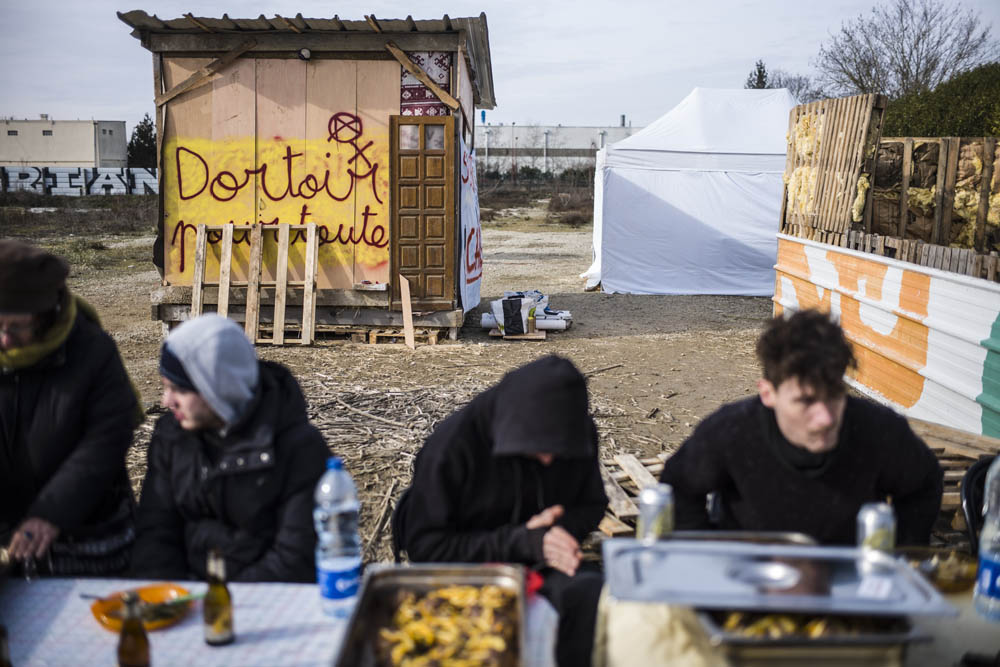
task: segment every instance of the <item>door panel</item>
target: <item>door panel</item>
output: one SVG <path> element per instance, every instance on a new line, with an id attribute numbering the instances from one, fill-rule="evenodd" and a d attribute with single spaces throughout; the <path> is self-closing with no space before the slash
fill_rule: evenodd
<path id="1" fill-rule="evenodd" d="M 391 175 L 392 229 L 390 235 L 393 246 L 393 309 L 401 309 L 397 272 L 410 281 L 411 300 L 414 310 L 447 310 L 455 307 L 455 256 L 454 127 L 454 117 L 415 117 L 393 116 L 390 127 L 392 163 L 397 166 Z"/>

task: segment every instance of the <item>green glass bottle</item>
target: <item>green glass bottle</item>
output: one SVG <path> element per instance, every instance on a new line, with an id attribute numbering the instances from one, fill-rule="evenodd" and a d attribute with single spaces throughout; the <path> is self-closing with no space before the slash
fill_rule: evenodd
<path id="1" fill-rule="evenodd" d="M 208 587 L 203 603 L 204 637 L 207 644 L 213 646 L 220 646 L 232 643 L 235 639 L 233 616 L 232 599 L 226 583 L 225 561 L 221 553 L 217 550 L 212 550 L 209 554 L 207 563 Z"/>

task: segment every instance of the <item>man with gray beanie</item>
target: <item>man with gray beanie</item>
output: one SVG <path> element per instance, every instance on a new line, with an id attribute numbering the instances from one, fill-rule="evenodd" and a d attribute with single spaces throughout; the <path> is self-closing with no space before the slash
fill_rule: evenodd
<path id="1" fill-rule="evenodd" d="M 309 423 L 301 388 L 288 370 L 276 362 L 258 361 L 252 345 L 236 323 L 212 313 L 184 322 L 168 336 L 161 350 L 160 371 L 163 387 L 162 405 L 170 411 L 158 420 L 148 449 L 148 464 L 137 517 L 138 535 L 132 561 L 133 575 L 151 578 L 205 578 L 208 551 L 219 548 L 225 557 L 228 578 L 235 581 L 315 581 L 314 551 L 316 538 L 312 523 L 313 491 L 330 453 L 319 431 Z"/>

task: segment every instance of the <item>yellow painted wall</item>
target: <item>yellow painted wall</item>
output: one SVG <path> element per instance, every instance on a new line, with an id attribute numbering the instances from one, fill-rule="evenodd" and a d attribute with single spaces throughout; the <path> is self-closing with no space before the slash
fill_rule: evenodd
<path id="1" fill-rule="evenodd" d="M 240 59 L 206 85 L 181 95 L 168 103 L 163 148 L 163 183 L 165 240 L 165 276 L 169 285 L 191 284 L 196 226 L 201 223 L 247 225 L 256 221 L 266 225 L 316 223 L 319 227 L 319 288 L 349 288 L 360 281 L 387 282 L 389 275 L 389 116 L 399 113 L 400 66 L 392 61 L 362 61 L 267 59 Z M 167 58 L 163 68 L 168 90 L 207 63 L 207 59 Z M 245 280 L 249 256 L 249 233 L 239 229 L 234 236 L 233 280 Z M 304 234 L 295 234 L 290 251 L 290 278 L 301 279 L 304 263 Z M 218 277 L 219 237 L 210 239 L 206 268 L 207 281 Z M 276 264 L 276 233 L 266 233 L 264 249 L 265 268 Z"/>

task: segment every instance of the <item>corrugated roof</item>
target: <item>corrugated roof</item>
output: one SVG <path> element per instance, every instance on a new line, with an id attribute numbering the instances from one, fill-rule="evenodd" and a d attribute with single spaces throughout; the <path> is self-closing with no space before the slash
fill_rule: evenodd
<path id="1" fill-rule="evenodd" d="M 251 33 L 256 37 L 263 33 L 314 34 L 355 32 L 360 33 L 447 33 L 464 31 L 470 64 L 474 76 L 473 85 L 477 94 L 476 107 L 494 109 L 495 103 L 487 21 L 485 12 L 476 17 L 451 18 L 446 14 L 440 19 L 424 19 L 416 20 L 409 16 L 404 19 L 386 19 L 370 16 L 363 20 L 342 20 L 336 15 L 332 18 L 307 18 L 298 13 L 294 17 L 277 15 L 272 18 L 261 15 L 256 18 L 230 18 L 227 13 L 220 17 L 197 17 L 188 12 L 181 18 L 163 20 L 140 9 L 118 13 L 118 17 L 133 29 L 133 36 L 141 40 L 150 34 Z"/>

